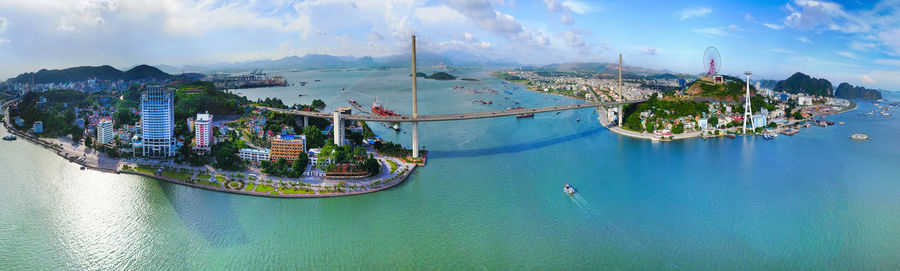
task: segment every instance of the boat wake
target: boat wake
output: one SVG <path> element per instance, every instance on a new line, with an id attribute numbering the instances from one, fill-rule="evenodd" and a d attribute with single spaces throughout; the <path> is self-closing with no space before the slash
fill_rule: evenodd
<path id="1" fill-rule="evenodd" d="M 588 214 L 597 214 L 597 209 L 593 207 L 593 206 L 590 202 L 585 199 L 578 193 L 574 194 L 575 195 L 570 196 L 570 198 L 575 205 L 579 207 L 583 211 Z"/>

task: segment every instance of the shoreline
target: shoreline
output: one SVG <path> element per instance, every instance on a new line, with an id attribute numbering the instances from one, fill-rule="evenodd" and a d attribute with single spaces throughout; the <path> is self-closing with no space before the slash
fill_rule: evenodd
<path id="1" fill-rule="evenodd" d="M 404 182 L 412 173 L 417 168 L 418 164 L 410 163 L 404 172 L 395 175 L 391 175 L 400 171 L 402 167 L 398 166 L 395 172 L 390 172 L 386 178 L 374 180 L 376 181 L 387 180 L 394 176 L 394 180 L 388 183 L 380 184 L 372 188 L 345 192 L 325 193 L 319 194 L 318 190 L 307 188 L 316 192 L 311 194 L 303 193 L 271 194 L 272 191 L 279 191 L 277 186 L 269 184 L 274 189 L 266 193 L 260 192 L 243 190 L 249 182 L 249 180 L 239 180 L 245 185 L 238 189 L 230 189 L 225 186 L 226 182 L 222 182 L 222 187 L 207 186 L 188 182 L 163 176 L 135 171 L 131 171 L 121 170 L 122 165 L 127 165 L 129 164 L 121 159 L 114 159 L 116 162 L 116 169 L 101 167 L 98 163 L 97 167 L 84 161 L 80 161 L 74 156 L 63 155 L 63 153 L 69 154 L 64 148 L 50 142 L 32 136 L 15 128 L 10 126 L 7 110 L 8 103 L 2 108 L 4 117 L 3 124 L 4 128 L 10 133 L 26 140 L 31 143 L 53 150 L 57 156 L 87 169 L 94 170 L 99 172 L 115 174 L 127 174 L 148 177 L 157 180 L 186 186 L 214 191 L 234 194 L 274 198 L 322 198 L 352 196 L 372 193 L 392 188 Z M 402 159 L 387 156 L 383 156 L 396 159 L 402 161 Z M 248 176 L 248 172 L 240 172 Z M 216 177 L 213 172 L 212 178 Z M 390 165 L 386 167 L 390 170 Z M 282 179 L 277 182 L 285 181 Z M 274 179 L 271 183 L 275 183 Z"/>

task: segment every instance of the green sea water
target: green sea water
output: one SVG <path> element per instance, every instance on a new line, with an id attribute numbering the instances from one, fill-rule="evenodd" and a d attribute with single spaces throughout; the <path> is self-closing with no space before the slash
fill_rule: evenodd
<path id="1" fill-rule="evenodd" d="M 446 270 L 491 269 L 517 270 L 542 269 L 602 270 L 615 269 L 669 270 L 741 269 L 790 270 L 805 269 L 900 270 L 900 132 L 899 117 L 859 116 L 873 108 L 872 103 L 861 103 L 860 109 L 829 119 L 847 124 L 804 129 L 797 135 L 768 141 L 758 137 L 687 140 L 661 143 L 618 136 L 600 126 L 592 109 L 541 114 L 520 120 L 513 117 L 420 124 L 420 140 L 429 152 L 428 165 L 416 170 L 403 185 L 384 191 L 359 196 L 319 199 L 274 199 L 207 191 L 141 177 L 84 171 L 45 149 L 24 140 L 0 142 L 0 269 L 5 270 L 246 269 L 429 269 Z M 291 82 L 308 81 L 310 85 L 234 91 L 251 98 L 278 97 L 291 104 L 323 99 L 331 110 L 354 98 L 367 107 L 376 97 L 388 107 L 403 114 L 411 113 L 407 71 L 309 71 L 282 74 Z M 531 107 L 578 102 L 571 99 L 528 91 L 490 77 L 487 71 L 457 71 L 480 82 L 420 80 L 420 114 L 496 110 L 517 105 Z M 400 133 L 372 123 L 377 135 L 409 146 L 409 124 L 403 124 Z M 848 135 L 863 131 L 875 139 L 862 142 L 849 140 Z M 562 192 L 563 183 L 574 185 L 579 194 L 572 198 Z M 493 105 L 473 104 L 474 99 L 493 100 Z M 483 88 L 498 90 L 496 96 Z"/>

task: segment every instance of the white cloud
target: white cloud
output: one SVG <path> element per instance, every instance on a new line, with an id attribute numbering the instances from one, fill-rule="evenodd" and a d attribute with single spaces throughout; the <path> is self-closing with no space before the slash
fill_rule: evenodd
<path id="1" fill-rule="evenodd" d="M 644 49 L 642 53 L 646 55 L 648 55 L 652 56 L 657 54 L 657 48 L 653 47 L 648 47 Z"/>
<path id="2" fill-rule="evenodd" d="M 0 45 L 11 42 L 11 40 L 10 39 L 6 39 L 0 38 Z"/>
<path id="3" fill-rule="evenodd" d="M 894 66 L 900 66 L 900 59 L 877 59 L 873 61 L 878 64 Z"/>
<path id="4" fill-rule="evenodd" d="M 812 41 L 808 38 L 804 36 L 799 36 L 795 38 L 795 39 L 803 43 L 812 43 Z"/>
<path id="5" fill-rule="evenodd" d="M 569 6 L 565 5 L 558 0 L 543 0 L 546 6 L 548 11 L 552 13 L 559 13 L 560 18 L 560 22 L 567 25 L 570 25 L 574 23 L 574 20 L 571 13 L 572 12 Z"/>
<path id="6" fill-rule="evenodd" d="M 794 51 L 781 48 L 774 48 L 769 51 L 771 51 L 776 53 L 789 54 L 794 54 L 797 52 L 794 52 Z"/>
<path id="7" fill-rule="evenodd" d="M 570 9 L 571 11 L 581 15 L 597 12 L 601 10 L 601 8 L 595 5 L 590 4 L 580 1 L 572 0 L 562 1 L 561 5 Z"/>
<path id="8" fill-rule="evenodd" d="M 711 8 L 703 7 L 695 7 L 693 8 L 687 8 L 680 10 L 675 13 L 675 18 L 681 20 L 685 20 L 696 17 L 704 17 L 712 13 L 713 10 Z"/>
<path id="9" fill-rule="evenodd" d="M 864 42 L 852 41 L 850 45 L 851 49 L 858 51 L 863 51 L 863 52 L 871 50 L 877 48 L 878 45 L 876 43 L 868 42 Z"/>
<path id="10" fill-rule="evenodd" d="M 573 31 L 570 30 L 562 33 L 562 37 L 566 42 L 568 46 L 578 50 L 579 53 L 584 54 L 591 54 L 591 47 L 588 45 L 586 43 L 581 35 Z"/>
<path id="11" fill-rule="evenodd" d="M 844 51 L 840 51 L 835 54 L 837 54 L 841 56 L 853 59 L 859 60 L 860 58 L 853 53 L 851 52 Z"/>
<path id="12" fill-rule="evenodd" d="M 712 27 L 708 28 L 700 28 L 692 29 L 692 32 L 694 32 L 701 35 L 713 37 L 713 36 L 720 37 L 733 37 L 735 36 L 731 34 L 726 31 L 724 27 Z"/>
<path id="13" fill-rule="evenodd" d="M 784 28 L 784 27 L 785 26 L 776 24 L 768 23 L 763 23 L 763 25 L 771 29 L 776 30 L 780 30 Z"/>
<path id="14" fill-rule="evenodd" d="M 859 16 L 853 15 L 844 10 L 843 6 L 833 2 L 813 0 L 795 0 L 793 5 L 787 3 L 785 7 L 791 12 L 784 20 L 785 25 L 795 28 L 803 30 L 822 29 L 839 31 L 849 33 L 865 32 L 871 28 L 869 23 L 859 18 Z"/>
<path id="15" fill-rule="evenodd" d="M 869 84 L 873 84 L 877 82 L 870 76 L 864 74 L 859 76 L 859 80 L 863 83 Z"/>
<path id="16" fill-rule="evenodd" d="M 7 18 L 4 18 L 0 17 L 0 32 L 5 32 L 6 28 L 7 28 L 8 22 Z"/>

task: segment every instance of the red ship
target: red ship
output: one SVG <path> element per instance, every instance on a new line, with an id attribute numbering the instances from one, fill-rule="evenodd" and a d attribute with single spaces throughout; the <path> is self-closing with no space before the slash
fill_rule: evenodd
<path id="1" fill-rule="evenodd" d="M 376 99 L 373 104 L 371 109 L 373 113 L 382 116 L 399 116 L 401 115 L 397 114 L 390 110 L 383 107 L 381 103 Z"/>

